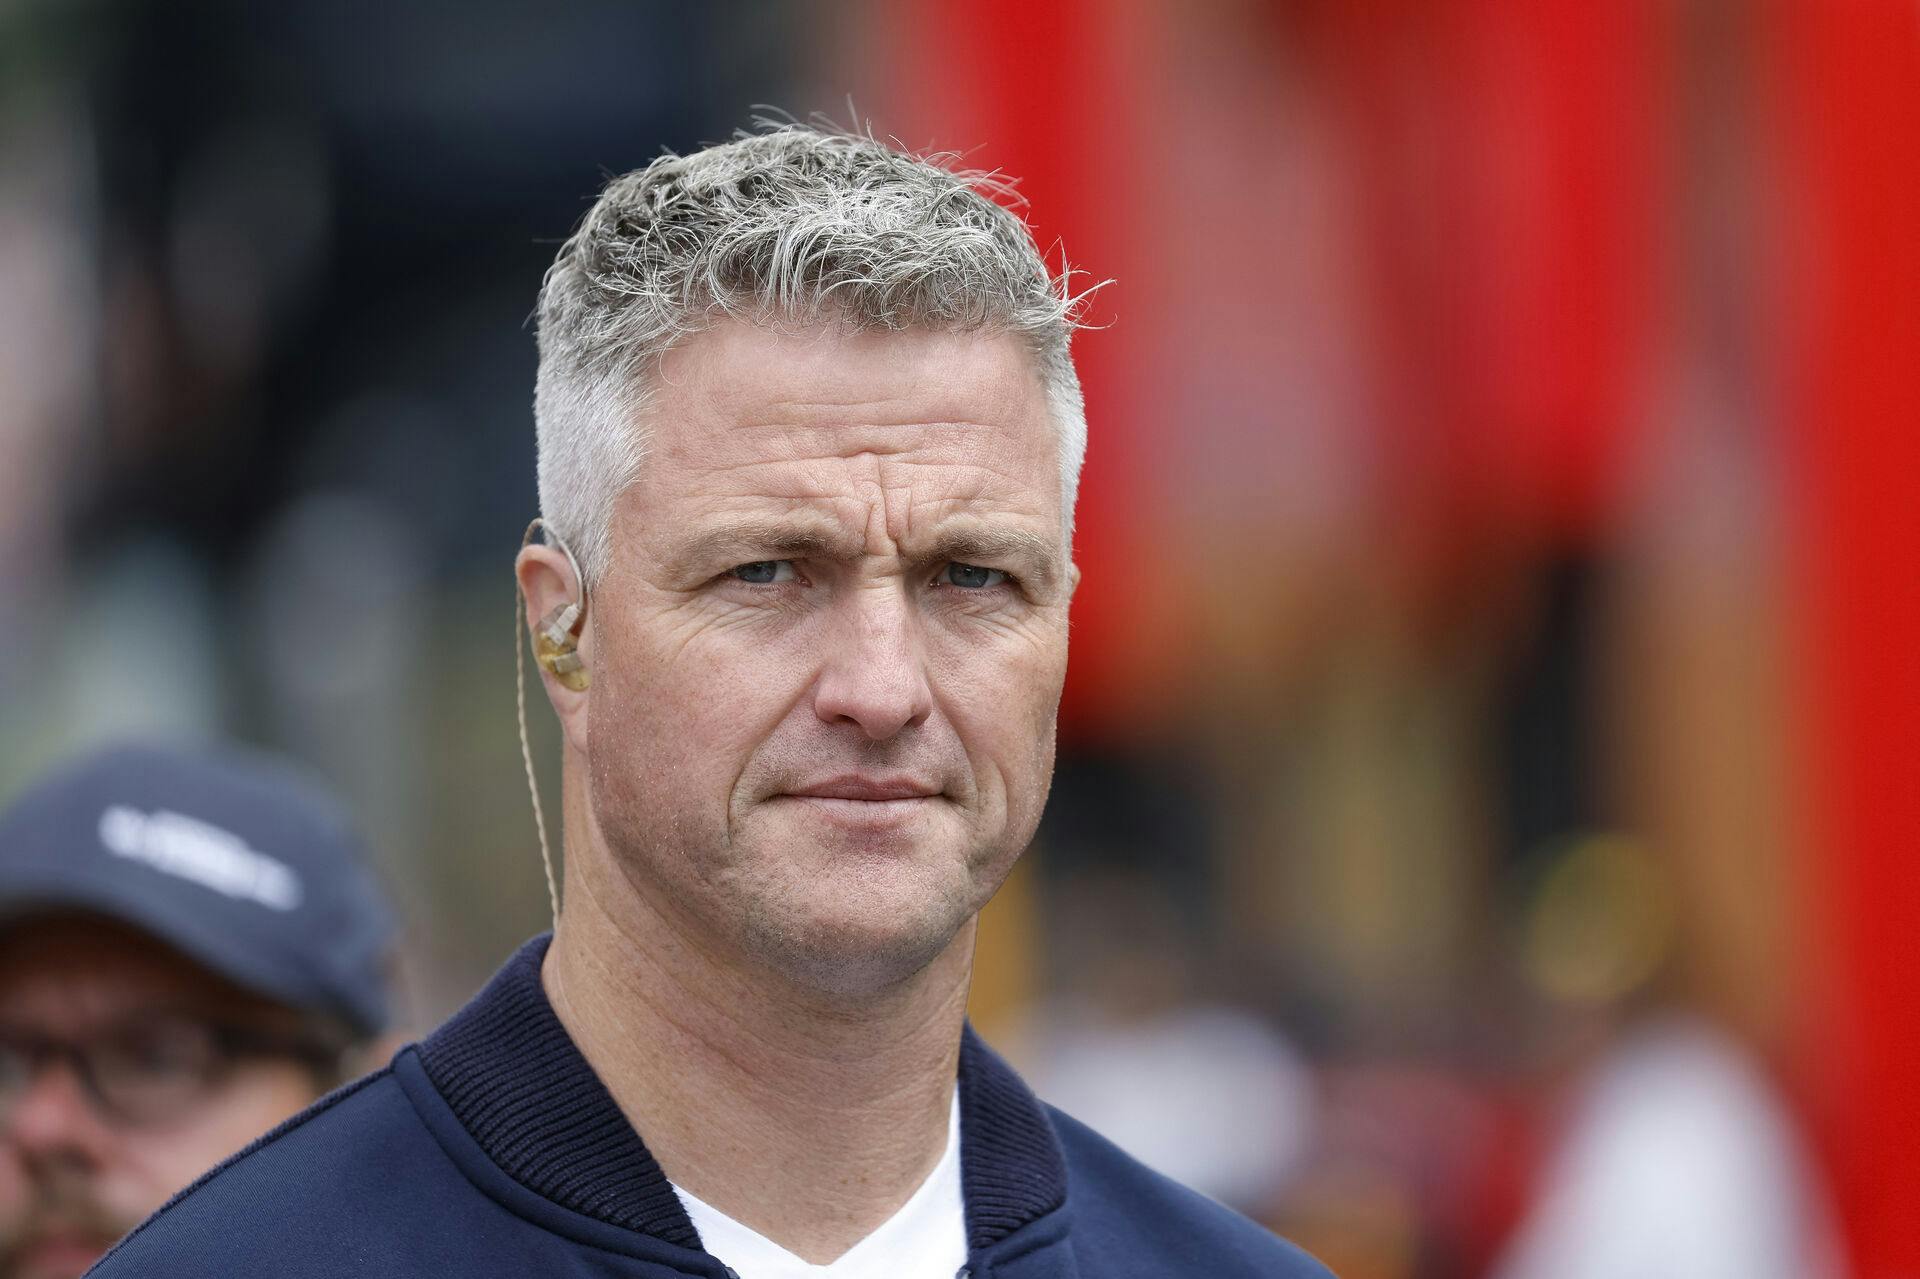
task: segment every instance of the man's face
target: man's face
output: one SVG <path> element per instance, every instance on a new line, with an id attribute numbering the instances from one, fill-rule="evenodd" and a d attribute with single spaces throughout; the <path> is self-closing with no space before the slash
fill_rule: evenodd
<path id="1" fill-rule="evenodd" d="M 239 1059 L 198 1083 L 186 1076 L 194 1044 L 181 1042 L 182 1027 L 232 1027 L 265 1034 L 291 1031 L 294 1015 L 235 991 L 161 943 L 103 920 L 60 918 L 14 926 L 0 936 L 0 1043 L 108 1047 L 117 1088 L 177 1099 L 162 1113 L 133 1121 L 105 1110 L 77 1076 L 70 1055 L 48 1051 L 37 1070 L 0 1086 L 0 1279 L 70 1279 L 81 1274 L 108 1246 L 206 1170 L 314 1099 L 315 1082 L 308 1068 L 284 1059 Z"/>
<path id="2" fill-rule="evenodd" d="M 929 332 L 856 333 L 825 326 L 787 334 L 731 323 L 692 339 L 666 357 L 646 412 L 650 452 L 614 510 L 612 562 L 593 598 L 587 733 L 593 818 L 626 879 L 686 938 L 777 969 L 808 986 L 845 993 L 879 990 L 928 964 L 996 889 L 1034 832 L 1049 785 L 1074 573 L 1064 542 L 1056 435 L 1032 360 L 1013 338 Z"/>

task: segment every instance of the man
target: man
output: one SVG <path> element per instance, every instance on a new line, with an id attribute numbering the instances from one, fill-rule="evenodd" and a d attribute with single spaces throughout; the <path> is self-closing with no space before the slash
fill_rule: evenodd
<path id="1" fill-rule="evenodd" d="M 130 746 L 99 753 L 54 774 L 0 811 L 0 1278 L 74 1279 L 119 1238 L 207 1169 L 307 1105 L 361 1064 L 353 1052 L 384 1028 L 391 915 L 359 860 L 358 842 L 329 799 L 279 765 L 249 756 Z"/>
<path id="2" fill-rule="evenodd" d="M 133 1235 L 98 1275 L 884 1276 L 1295 1276 L 1325 1272 L 1263 1230 L 1140 1166 L 1073 1120 L 1045 1108 L 963 1025 L 976 916 L 1030 839 L 1048 789 L 1075 571 L 1067 548 L 1085 423 L 1067 346 L 1075 307 L 1020 221 L 953 174 L 861 139 L 790 127 L 657 163 L 611 182 L 549 272 L 540 301 L 537 415 L 542 512 L 556 544 L 525 548 L 516 567 L 564 742 L 565 895 L 554 935 L 526 946 L 469 1007 L 378 1075 L 224 1168 Z"/>

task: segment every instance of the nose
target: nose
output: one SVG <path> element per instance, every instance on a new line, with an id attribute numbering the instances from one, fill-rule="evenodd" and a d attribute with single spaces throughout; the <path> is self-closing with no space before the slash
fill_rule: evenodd
<path id="1" fill-rule="evenodd" d="M 26 1158 L 79 1155 L 93 1162 L 101 1158 L 111 1136 L 68 1063 L 48 1063 L 7 1103 L 0 1121 L 0 1138 Z"/>
<path id="2" fill-rule="evenodd" d="M 832 650 L 827 656 L 814 693 L 814 709 L 821 720 L 830 724 L 852 724 L 872 742 L 883 742 L 928 718 L 933 705 L 921 632 L 909 600 L 898 581 L 857 587 L 844 602 L 844 624 L 831 629 Z"/>

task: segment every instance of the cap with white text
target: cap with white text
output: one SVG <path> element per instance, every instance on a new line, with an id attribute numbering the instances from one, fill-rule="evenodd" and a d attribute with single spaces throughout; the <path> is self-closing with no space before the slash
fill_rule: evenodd
<path id="1" fill-rule="evenodd" d="M 341 807 L 325 790 L 284 762 L 242 751 L 131 744 L 104 749 L 55 771 L 0 808 L 0 920 L 71 908 L 109 916 L 151 934 L 227 980 L 292 1008 L 339 1017 L 363 1035 L 376 1034 L 388 1024 L 390 965 L 395 929 L 392 911 L 365 864 L 365 846 Z"/>

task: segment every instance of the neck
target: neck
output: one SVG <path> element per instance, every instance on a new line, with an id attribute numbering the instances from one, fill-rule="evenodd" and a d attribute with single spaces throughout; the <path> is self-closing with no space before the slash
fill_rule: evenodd
<path id="1" fill-rule="evenodd" d="M 681 1188 L 816 1265 L 835 1259 L 892 1215 L 924 1180 L 945 1149 L 974 938 L 971 921 L 928 968 L 892 988 L 858 997 L 816 991 L 708 945 L 649 906 L 607 859 L 584 801 L 570 775 L 565 800 L 569 855 L 562 917 L 543 969 L 543 984 L 560 1020 L 667 1174 Z"/>

